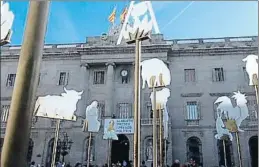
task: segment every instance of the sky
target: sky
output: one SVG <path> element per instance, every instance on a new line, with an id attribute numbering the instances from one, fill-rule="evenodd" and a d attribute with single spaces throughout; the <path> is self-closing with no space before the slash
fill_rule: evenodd
<path id="1" fill-rule="evenodd" d="M 158 24 L 159 28 L 165 39 L 180 39 L 203 38 L 227 37 L 242 36 L 251 36 L 258 35 L 258 2 L 232 1 L 220 1 L 216 2 L 202 1 L 154 1 L 152 4 Z M 108 16 L 116 5 L 117 7 L 117 22 L 119 25 L 119 16 L 125 6 L 129 6 L 130 1 L 108 1 L 104 2 L 100 1 L 78 1 L 74 2 L 70 1 L 52 1 L 50 5 L 48 24 L 45 41 L 48 44 L 75 43 L 84 43 L 87 36 L 99 36 L 103 33 L 107 33 L 109 28 L 111 25 L 108 21 Z M 20 2 L 10 1 L 10 10 L 12 10 L 15 16 L 14 22 L 12 27 L 13 33 L 11 40 L 11 45 L 21 45 L 23 38 L 23 33 L 25 28 L 27 12 L 29 5 L 28 1 Z"/>

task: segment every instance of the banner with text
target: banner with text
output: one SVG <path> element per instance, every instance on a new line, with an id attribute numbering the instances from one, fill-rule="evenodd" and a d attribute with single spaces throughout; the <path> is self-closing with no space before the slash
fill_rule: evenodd
<path id="1" fill-rule="evenodd" d="M 105 119 L 104 126 L 104 133 L 110 129 L 112 128 L 115 132 L 117 134 L 133 134 L 134 132 L 134 120 L 132 119 Z"/>

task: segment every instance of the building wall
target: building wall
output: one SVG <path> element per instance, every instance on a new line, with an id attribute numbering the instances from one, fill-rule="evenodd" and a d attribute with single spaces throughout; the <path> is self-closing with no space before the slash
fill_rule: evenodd
<path id="1" fill-rule="evenodd" d="M 169 145 L 167 161 L 170 165 L 174 159 L 178 159 L 182 162 L 187 161 L 187 140 L 191 137 L 198 137 L 201 143 L 203 166 L 218 166 L 218 152 L 217 143 L 214 137 L 215 133 L 215 112 L 213 104 L 216 98 L 224 94 L 231 95 L 232 92 L 239 90 L 246 93 L 249 98 L 253 99 L 255 95 L 254 90 L 248 83 L 243 72 L 243 68 L 246 64 L 240 60 L 249 54 L 258 54 L 258 40 L 254 37 L 247 37 L 246 41 L 239 38 L 222 38 L 220 43 L 218 39 L 197 39 L 182 41 L 184 40 L 164 40 L 161 35 L 153 36 L 152 40 L 145 43 L 142 49 L 142 59 L 147 59 L 157 57 L 163 60 L 167 63 L 171 73 L 171 85 L 167 87 L 171 89 L 171 96 L 168 102 L 169 115 L 170 115 Z M 82 98 L 77 104 L 77 109 L 76 114 L 80 116 L 76 122 L 65 122 L 61 124 L 61 133 L 66 132 L 73 141 L 73 144 L 69 155 L 64 158 L 72 164 L 79 162 L 85 162 L 87 138 L 90 134 L 82 132 L 82 122 L 84 115 L 86 106 L 95 100 L 105 103 L 105 112 L 100 119 L 110 118 L 114 113 L 118 118 L 118 103 L 129 103 L 132 105 L 131 109 L 133 115 L 134 89 L 134 46 L 111 46 L 112 44 L 107 42 L 100 44 L 100 38 L 89 38 L 88 43 L 71 45 L 51 45 L 45 46 L 43 60 L 41 64 L 41 75 L 37 95 L 42 96 L 51 94 L 58 95 L 63 91 L 63 85 L 58 85 L 59 77 L 60 72 L 64 71 L 69 73 L 68 83 L 65 88 L 79 91 L 84 90 Z M 36 163 L 45 163 L 49 141 L 54 137 L 55 125 L 55 121 L 43 118 L 39 118 L 38 122 L 33 126 L 31 136 L 34 143 L 32 160 L 36 161 Z M 2 105 L 10 104 L 13 87 L 7 87 L 6 82 L 8 74 L 16 72 L 20 47 L 2 47 L 1 60 L 1 101 Z M 152 136 L 152 124 L 147 123 L 151 121 L 148 107 L 150 90 L 148 88 L 141 90 L 141 159 L 145 161 L 146 140 Z M 243 122 L 242 127 L 245 131 L 240 136 L 243 164 L 245 166 L 250 167 L 250 158 L 248 142 L 249 138 L 257 134 L 257 120 L 250 118 Z M 104 164 L 107 158 L 108 142 L 102 139 L 103 131 L 103 125 L 98 134 L 94 134 L 95 162 L 98 165 Z M 200 119 L 193 125 L 187 125 L 191 123 L 185 120 L 186 116 L 185 111 L 185 105 L 187 101 L 198 101 L 200 105 Z M 213 82 L 212 72 L 213 68 L 223 68 L 225 80 L 222 82 Z M 187 83 L 184 79 L 184 69 L 195 69 L 195 82 Z M 94 76 L 94 72 L 101 70 L 105 72 L 104 84 L 93 84 Z M 128 84 L 122 84 L 120 72 L 123 68 L 129 70 L 129 80 Z M 130 142 L 130 154 L 129 159 L 133 160 L 133 135 L 127 135 Z M 235 164 L 238 164 L 236 142 L 234 136 L 233 145 L 233 151 L 235 159 Z M 6 123 L 2 122 L 1 127 L 2 132 L 1 137 L 3 138 Z M 193 44 L 192 41 L 199 41 Z M 151 161 L 146 163 L 150 165 Z"/>

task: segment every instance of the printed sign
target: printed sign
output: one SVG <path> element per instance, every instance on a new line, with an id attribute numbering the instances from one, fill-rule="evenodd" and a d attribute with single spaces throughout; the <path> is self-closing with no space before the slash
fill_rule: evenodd
<path id="1" fill-rule="evenodd" d="M 109 128 L 110 122 L 113 122 L 113 128 L 116 134 L 133 134 L 134 132 L 134 123 L 133 119 L 105 119 L 104 125 L 105 129 L 104 127 L 104 133 L 108 133 L 107 132 Z"/>

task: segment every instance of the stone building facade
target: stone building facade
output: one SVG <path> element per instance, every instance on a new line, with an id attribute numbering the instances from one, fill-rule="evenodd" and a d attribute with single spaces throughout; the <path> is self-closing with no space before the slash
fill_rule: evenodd
<path id="1" fill-rule="evenodd" d="M 219 166 L 222 161 L 222 149 L 219 149 L 221 144 L 213 137 L 216 133 L 215 127 L 216 113 L 213 103 L 217 97 L 225 95 L 232 96 L 232 92 L 239 90 L 247 95 L 250 116 L 243 122 L 242 127 L 245 131 L 239 135 L 243 165 L 247 167 L 253 167 L 258 156 L 255 151 L 258 138 L 257 106 L 254 88 L 248 85 L 248 79 L 244 69 L 245 63 L 241 60 L 249 54 L 258 54 L 258 36 L 209 39 L 165 40 L 162 35 L 153 35 L 151 40 L 143 41 L 142 52 L 142 60 L 153 58 L 158 58 L 165 61 L 171 72 L 172 81 L 170 86 L 171 94 L 168 103 L 168 108 L 170 120 L 169 127 L 169 134 L 167 154 L 167 161 L 170 165 L 175 158 L 183 162 L 193 157 L 205 167 Z M 72 139 L 73 143 L 69 154 L 65 157 L 65 161 L 74 164 L 78 162 L 85 163 L 87 158 L 88 133 L 82 132 L 82 123 L 86 107 L 95 99 L 99 102 L 100 117 L 102 124 L 99 134 L 93 134 L 91 160 L 93 164 L 101 165 L 106 163 L 108 150 L 108 141 L 102 139 L 103 131 L 103 119 L 113 117 L 120 118 L 133 118 L 134 82 L 134 46 L 123 43 L 116 47 L 116 38 L 111 36 L 106 37 L 88 37 L 86 43 L 51 45 L 45 45 L 43 59 L 41 66 L 37 96 L 51 95 L 59 95 L 64 92 L 63 88 L 72 89 L 79 91 L 84 90 L 82 98 L 78 103 L 76 113 L 79 117 L 76 122 L 61 122 L 60 138 L 62 141 L 64 132 Z M 11 99 L 20 50 L 21 46 L 6 46 L 1 48 L 1 141 L 3 140 Z M 44 164 L 49 164 L 51 157 L 51 144 L 53 140 L 55 129 L 55 120 L 40 118 L 32 126 L 28 161 Z M 152 140 L 152 119 L 151 115 L 150 90 L 147 88 L 141 91 L 141 160 L 146 161 L 149 166 L 152 161 L 146 154 Z M 116 159 L 120 154 L 133 161 L 133 135 L 119 135 L 120 143 L 112 143 L 112 160 Z M 238 165 L 237 143 L 235 136 L 232 144 L 228 142 L 228 162 Z M 129 75 L 122 77 L 121 70 L 127 70 Z M 190 116 L 190 109 L 192 105 L 194 108 Z"/>

